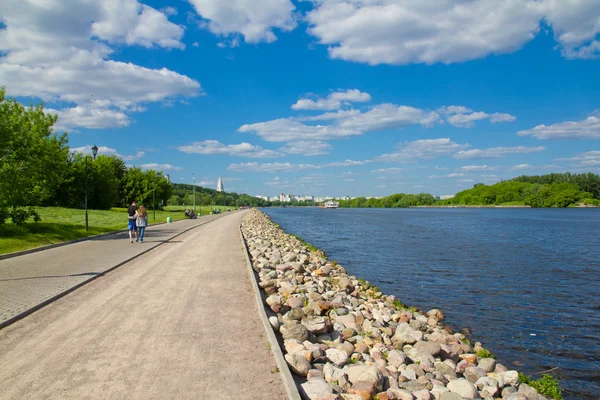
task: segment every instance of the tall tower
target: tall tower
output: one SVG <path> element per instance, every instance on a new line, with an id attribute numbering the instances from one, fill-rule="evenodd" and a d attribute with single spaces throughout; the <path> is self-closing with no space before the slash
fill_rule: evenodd
<path id="1" fill-rule="evenodd" d="M 216 191 L 217 190 L 219 192 L 224 192 L 224 188 L 222 178 L 219 176 L 217 187 Z"/>

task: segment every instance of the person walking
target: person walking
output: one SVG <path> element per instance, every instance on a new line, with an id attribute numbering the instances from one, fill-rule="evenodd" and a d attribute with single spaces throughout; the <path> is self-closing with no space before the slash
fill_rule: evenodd
<path id="1" fill-rule="evenodd" d="M 146 208 L 142 205 L 141 204 L 136 213 L 136 224 L 138 228 L 139 232 L 139 239 L 140 243 L 143 243 L 144 238 L 145 230 L 148 224 L 148 214 Z"/>
<path id="2" fill-rule="evenodd" d="M 136 221 L 137 217 L 136 215 L 137 209 L 137 204 L 135 200 L 134 200 L 130 206 L 128 208 L 128 230 L 130 241 L 130 243 L 133 243 L 134 236 L 137 243 L 138 240 L 137 229 Z"/>

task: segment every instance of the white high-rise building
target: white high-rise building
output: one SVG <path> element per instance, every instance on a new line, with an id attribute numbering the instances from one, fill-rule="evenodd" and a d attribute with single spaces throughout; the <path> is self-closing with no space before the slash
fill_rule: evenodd
<path id="1" fill-rule="evenodd" d="M 219 176 L 217 187 L 216 191 L 217 190 L 219 192 L 224 192 L 224 187 L 223 182 L 221 177 Z"/>

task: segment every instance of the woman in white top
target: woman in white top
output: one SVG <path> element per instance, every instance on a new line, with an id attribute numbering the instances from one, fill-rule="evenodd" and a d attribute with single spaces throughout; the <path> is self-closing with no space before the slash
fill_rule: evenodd
<path id="1" fill-rule="evenodd" d="M 143 205 L 140 205 L 135 215 L 136 217 L 136 224 L 138 228 L 139 239 L 140 243 L 142 243 L 144 239 L 145 228 L 147 227 L 148 223 L 148 215 L 147 211 Z"/>

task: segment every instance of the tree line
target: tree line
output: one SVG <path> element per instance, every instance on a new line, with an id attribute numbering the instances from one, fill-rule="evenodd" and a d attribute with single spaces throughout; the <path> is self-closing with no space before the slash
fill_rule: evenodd
<path id="1" fill-rule="evenodd" d="M 582 174 L 574 174 L 568 173 L 560 174 L 554 173 L 540 176 L 522 176 L 506 181 L 499 182 L 493 185 L 475 184 L 473 188 L 458 193 L 454 198 L 441 201 L 437 204 L 454 205 L 527 205 L 533 207 L 567 207 L 580 204 L 593 205 L 599 205 L 600 191 L 600 176 L 592 173 Z"/>
<path id="2" fill-rule="evenodd" d="M 67 133 L 54 131 L 53 127 L 57 120 L 57 116 L 46 114 L 42 105 L 25 107 L 13 99 L 6 99 L 5 89 L 0 87 L 0 225 L 10 217 L 14 223 L 21 223 L 32 217 L 37 222 L 39 218 L 33 206 L 58 206 L 74 208 L 84 208 L 85 177 L 87 163 L 88 189 L 88 208 L 97 209 L 109 209 L 113 207 L 124 207 L 134 199 L 152 208 L 154 197 L 159 204 L 167 201 L 172 193 L 171 185 L 160 172 L 152 170 L 143 171 L 140 167 L 127 167 L 123 159 L 115 155 L 98 155 L 94 161 L 93 156 L 74 153 L 70 150 Z"/>

